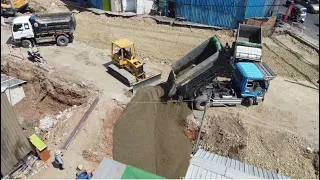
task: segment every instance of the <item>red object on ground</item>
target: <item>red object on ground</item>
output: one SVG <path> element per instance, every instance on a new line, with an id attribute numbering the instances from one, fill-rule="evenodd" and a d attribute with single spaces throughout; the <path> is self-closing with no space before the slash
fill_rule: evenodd
<path id="1" fill-rule="evenodd" d="M 295 3 L 292 1 L 289 7 L 288 8 L 288 9 L 283 19 L 283 22 L 287 22 L 288 17 Z"/>

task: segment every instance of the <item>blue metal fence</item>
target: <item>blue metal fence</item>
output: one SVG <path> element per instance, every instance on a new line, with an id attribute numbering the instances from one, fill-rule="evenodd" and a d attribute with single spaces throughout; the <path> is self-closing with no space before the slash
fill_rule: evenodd
<path id="1" fill-rule="evenodd" d="M 175 2 L 176 7 L 175 12 L 176 17 L 183 17 L 192 22 L 228 28 L 234 29 L 238 27 L 238 24 L 243 22 L 245 18 L 260 17 L 268 17 L 273 9 L 273 5 L 275 0 L 170 0 Z M 247 3 L 245 9 L 245 2 Z"/>
<path id="2" fill-rule="evenodd" d="M 103 4 L 102 0 L 88 0 L 88 5 L 95 8 L 102 9 L 103 9 Z"/>
<path id="3" fill-rule="evenodd" d="M 248 0 L 245 12 L 245 18 L 263 17 L 268 17 L 270 16 L 272 11 L 274 7 L 274 1 L 276 0 Z"/>
<path id="4" fill-rule="evenodd" d="M 243 22 L 242 21 L 244 17 L 243 8 L 244 4 L 244 0 L 175 0 L 175 4 L 176 8 L 175 12 L 177 16 L 186 18 L 189 21 L 204 24 L 215 26 L 230 28 L 236 28 L 239 22 Z"/>

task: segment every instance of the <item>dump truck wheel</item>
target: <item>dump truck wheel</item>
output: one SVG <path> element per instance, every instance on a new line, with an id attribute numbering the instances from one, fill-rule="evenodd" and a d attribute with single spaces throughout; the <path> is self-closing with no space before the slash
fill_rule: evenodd
<path id="1" fill-rule="evenodd" d="M 32 43 L 30 40 L 25 39 L 24 41 L 23 39 L 21 43 L 22 47 L 26 48 L 30 48 L 28 47 L 33 44 Z"/>
<path id="2" fill-rule="evenodd" d="M 58 46 L 67 46 L 69 42 L 69 40 L 66 36 L 62 35 L 58 37 L 56 41 L 57 41 Z"/>
<path id="3" fill-rule="evenodd" d="M 207 104 L 208 98 L 207 96 L 203 95 L 204 96 L 200 96 L 195 99 L 195 107 L 197 110 L 204 111 Z"/>
<path id="4" fill-rule="evenodd" d="M 251 98 L 245 98 L 244 100 L 243 98 L 242 105 L 243 105 L 247 107 L 251 106 L 253 103 L 253 99 Z"/>

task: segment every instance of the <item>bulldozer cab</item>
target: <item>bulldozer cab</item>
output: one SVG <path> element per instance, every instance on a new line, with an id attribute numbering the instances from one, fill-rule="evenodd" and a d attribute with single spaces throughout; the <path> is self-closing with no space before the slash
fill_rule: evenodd
<path id="1" fill-rule="evenodd" d="M 123 61 L 131 60 L 136 58 L 136 51 L 134 43 L 126 39 L 122 39 L 112 42 L 112 53 L 111 51 L 112 56 L 112 60 L 114 60 L 121 64 L 126 63 Z"/>

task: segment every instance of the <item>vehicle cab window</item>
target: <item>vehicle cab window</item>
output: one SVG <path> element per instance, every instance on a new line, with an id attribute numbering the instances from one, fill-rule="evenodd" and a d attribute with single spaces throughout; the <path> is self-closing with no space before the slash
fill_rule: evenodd
<path id="1" fill-rule="evenodd" d="M 23 25 L 21 24 L 14 24 L 13 27 L 13 32 L 23 31 L 24 29 L 23 30 Z"/>

